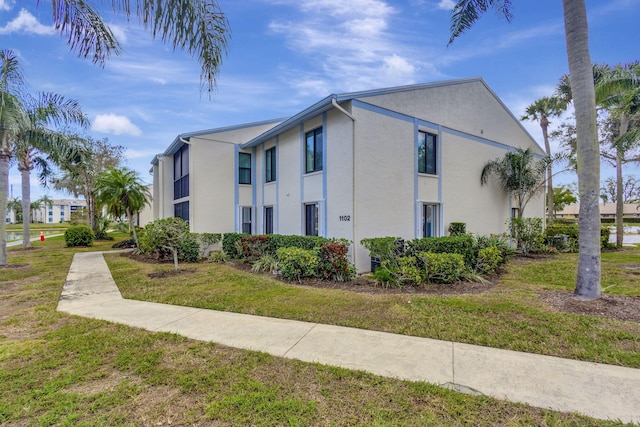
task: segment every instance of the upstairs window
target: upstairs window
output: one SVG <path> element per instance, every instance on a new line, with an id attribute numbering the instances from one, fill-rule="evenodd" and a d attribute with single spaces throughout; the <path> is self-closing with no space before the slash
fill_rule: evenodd
<path id="1" fill-rule="evenodd" d="M 239 172 L 238 170 L 239 177 L 239 181 L 238 179 L 239 184 L 251 184 L 251 153 L 239 153 Z"/>
<path id="2" fill-rule="evenodd" d="M 305 159 L 305 169 L 306 173 L 314 172 L 323 170 L 323 139 L 322 128 L 319 128 L 306 133 Z"/>
<path id="3" fill-rule="evenodd" d="M 185 145 L 174 154 L 174 200 L 189 196 L 189 149 L 188 145 Z"/>
<path id="4" fill-rule="evenodd" d="M 272 182 L 276 180 L 276 151 L 275 146 L 265 151 L 265 182 Z"/>
<path id="5" fill-rule="evenodd" d="M 436 159 L 437 138 L 435 134 L 419 131 L 418 150 L 418 169 L 419 173 L 430 174 L 437 174 Z"/>

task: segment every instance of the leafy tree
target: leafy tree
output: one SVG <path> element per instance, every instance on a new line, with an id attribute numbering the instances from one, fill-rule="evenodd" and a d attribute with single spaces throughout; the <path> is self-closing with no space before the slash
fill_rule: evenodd
<path id="1" fill-rule="evenodd" d="M 526 108 L 526 114 L 521 117 L 521 120 L 529 120 L 538 122 L 542 130 L 545 149 L 548 156 L 551 156 L 551 152 L 549 140 L 548 128 L 550 123 L 549 119 L 554 116 L 558 116 L 566 109 L 566 104 L 559 97 L 544 97 L 537 100 Z M 547 203 L 548 223 L 552 226 L 554 219 L 554 209 L 553 178 L 552 163 L 550 162 L 547 167 L 547 177 L 546 181 L 547 187 Z"/>
<path id="2" fill-rule="evenodd" d="M 596 102 L 609 111 L 608 131 L 610 146 L 613 152 L 605 152 L 604 157 L 615 162 L 616 174 L 616 226 L 617 232 L 616 245 L 622 248 L 624 231 L 623 226 L 623 209 L 624 205 L 623 194 L 623 165 L 628 162 L 640 160 L 640 154 L 633 150 L 639 146 L 640 134 L 638 130 L 638 121 L 633 119 L 640 117 L 640 65 L 636 63 L 619 65 L 612 69 L 606 66 L 604 75 L 598 82 L 596 86 Z"/>
<path id="3" fill-rule="evenodd" d="M 46 185 L 47 180 L 53 173 L 51 163 L 59 163 L 63 160 L 73 159 L 80 155 L 78 148 L 66 134 L 50 129 L 55 127 L 76 124 L 84 127 L 89 123 L 76 100 L 66 100 L 63 96 L 51 93 L 39 93 L 37 98 L 27 95 L 23 103 L 25 118 L 15 136 L 15 155 L 18 161 L 18 169 L 21 173 L 23 212 L 30 211 L 29 207 L 31 202 L 30 189 L 30 179 L 31 171 L 35 169 L 39 170 L 39 177 L 42 184 Z M 25 216 L 23 220 L 23 236 L 30 236 L 29 218 Z M 24 238 L 22 246 L 25 250 L 31 246 L 30 239 Z"/>
<path id="4" fill-rule="evenodd" d="M 171 44 L 174 49 L 179 48 L 198 58 L 201 65 L 201 85 L 211 93 L 215 86 L 217 76 L 228 41 L 229 31 L 227 20 L 215 0 L 178 0 L 156 1 L 149 0 L 121 1 L 114 1 L 110 3 L 113 12 L 129 19 L 133 13 L 137 16 L 146 29 L 150 29 L 152 36 L 160 38 L 163 42 Z M 93 62 L 103 65 L 110 56 L 121 52 L 121 47 L 110 28 L 105 23 L 101 15 L 91 3 L 80 0 L 52 0 L 52 18 L 55 30 L 65 37 L 71 50 L 84 58 L 91 57 Z"/>
<path id="5" fill-rule="evenodd" d="M 580 235 L 578 268 L 574 296 L 578 299 L 588 300 L 599 298 L 601 291 L 600 219 L 599 208 L 600 164 L 597 134 L 594 77 L 588 43 L 588 24 L 585 4 L 585 0 L 562 0 L 567 52 L 572 95 L 576 118 L 577 140 L 577 170 L 579 182 L 580 213 L 579 218 L 579 229 Z M 481 14 L 492 8 L 497 9 L 509 22 L 512 18 L 511 9 L 511 0 L 458 0 L 452 12 L 450 44 L 457 37 L 473 26 Z"/>
<path id="6" fill-rule="evenodd" d="M 8 204 L 9 172 L 9 161 L 11 157 L 13 148 L 13 140 L 17 127 L 24 118 L 22 106 L 19 99 L 24 83 L 21 65 L 16 54 L 10 50 L 0 50 L 0 212 L 6 213 Z M 0 224 L 0 266 L 7 265 L 6 244 L 6 225 L 4 219 Z"/>
<path id="7" fill-rule="evenodd" d="M 554 214 L 564 209 L 568 205 L 574 204 L 578 201 L 574 193 L 570 188 L 563 186 L 554 189 L 553 210 Z"/>
<path id="8" fill-rule="evenodd" d="M 66 191 L 76 197 L 82 195 L 86 201 L 89 219 L 89 225 L 97 236 L 99 234 L 100 212 L 96 207 L 96 187 L 98 176 L 102 173 L 119 166 L 122 160 L 123 147 L 110 145 L 107 139 L 97 140 L 87 136 L 83 137 L 76 135 L 72 137 L 82 148 L 80 158 L 60 163 L 62 175 L 52 180 L 55 189 Z"/>
<path id="9" fill-rule="evenodd" d="M 527 204 L 532 197 L 538 193 L 544 188 L 545 174 L 547 167 L 550 162 L 549 158 L 536 159 L 530 148 L 525 149 L 519 148 L 514 151 L 507 152 L 503 157 L 492 160 L 486 163 L 482 171 L 480 180 L 483 185 L 487 183 L 490 177 L 494 177 L 498 182 L 501 187 L 515 199 L 518 210 L 518 218 L 522 217 Z"/>
<path id="10" fill-rule="evenodd" d="M 627 176 L 623 181 L 622 193 L 621 194 L 623 203 L 636 203 L 640 202 L 640 180 L 634 176 Z M 618 180 L 611 177 L 606 179 L 604 185 L 601 189 L 601 197 L 604 203 L 616 201 L 618 198 Z"/>
<path id="11" fill-rule="evenodd" d="M 133 233 L 134 241 L 138 247 L 138 240 L 136 231 L 133 225 L 133 216 L 137 214 L 149 203 L 151 195 L 147 187 L 141 183 L 139 176 L 135 171 L 124 168 L 122 169 L 112 169 L 98 176 L 96 183 L 97 198 L 98 204 L 106 206 L 108 212 L 117 220 L 124 216 L 128 217 L 129 231 Z"/>
<path id="12" fill-rule="evenodd" d="M 16 198 L 13 199 L 7 201 L 7 207 L 5 211 L 6 213 L 8 209 L 10 211 L 14 212 L 14 217 L 16 222 L 21 221 L 23 216 L 22 203 L 20 199 Z"/>

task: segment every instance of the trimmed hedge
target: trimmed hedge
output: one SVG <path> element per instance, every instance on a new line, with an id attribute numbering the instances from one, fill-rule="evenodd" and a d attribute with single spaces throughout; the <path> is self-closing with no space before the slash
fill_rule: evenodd
<path id="1" fill-rule="evenodd" d="M 409 256 L 418 254 L 423 252 L 440 253 L 450 253 L 462 255 L 467 266 L 475 266 L 476 262 L 475 238 L 471 235 L 467 235 L 436 237 L 432 237 L 417 239 L 407 242 L 407 247 L 406 252 Z"/>
<path id="2" fill-rule="evenodd" d="M 251 261 L 259 259 L 262 256 L 268 254 L 275 256 L 279 248 L 287 247 L 294 247 L 307 250 L 311 250 L 318 249 L 326 244 L 337 240 L 316 236 L 282 235 L 275 234 L 265 235 L 254 235 L 238 233 L 225 233 L 222 239 L 222 249 L 229 258 L 244 258 Z M 343 241 L 347 245 L 347 241 Z"/>
<path id="3" fill-rule="evenodd" d="M 567 224 L 559 224 L 555 224 L 547 227 L 545 231 L 546 239 L 547 243 L 561 251 L 578 251 L 579 231 L 577 223 Z M 609 240 L 611 232 L 608 227 L 601 227 L 600 233 L 601 239 L 601 248 L 605 248 L 609 247 Z"/>
<path id="4" fill-rule="evenodd" d="M 316 268 L 319 261 L 317 253 L 313 250 L 309 250 L 293 247 L 285 247 L 278 249 L 277 256 L 282 276 L 288 280 L 298 280 L 308 277 L 314 277 L 316 273 Z"/>
<path id="5" fill-rule="evenodd" d="M 93 232 L 91 228 L 85 225 L 76 225 L 68 228 L 65 232 L 64 236 L 67 247 L 86 246 L 92 246 L 95 237 Z"/>

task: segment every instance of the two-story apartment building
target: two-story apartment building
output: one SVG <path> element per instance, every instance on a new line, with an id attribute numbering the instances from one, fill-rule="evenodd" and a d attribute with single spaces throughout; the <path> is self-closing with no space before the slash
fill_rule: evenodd
<path id="1" fill-rule="evenodd" d="M 486 163 L 518 147 L 530 147 L 540 156 L 546 154 L 481 78 L 467 79 L 331 95 L 289 118 L 179 135 L 164 153 L 153 159 L 154 191 L 154 218 L 178 216 L 188 219 L 194 232 L 235 232 L 316 235 L 348 239 L 353 242 L 352 258 L 359 271 L 367 271 L 370 265 L 367 252 L 359 243 L 364 237 L 396 236 L 408 239 L 445 235 L 450 222 L 465 222 L 469 232 L 484 234 L 505 232 L 512 213 L 512 200 L 493 181 L 483 187 L 480 183 L 481 170 Z M 544 196 L 529 203 L 526 215 L 544 217 Z"/>

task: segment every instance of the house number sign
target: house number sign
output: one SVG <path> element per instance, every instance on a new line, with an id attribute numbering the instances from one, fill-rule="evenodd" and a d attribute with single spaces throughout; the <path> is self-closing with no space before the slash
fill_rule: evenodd
<path id="1" fill-rule="evenodd" d="M 346 222 L 351 221 L 351 215 L 342 215 L 340 216 L 339 217 L 339 221 L 343 221 Z"/>

